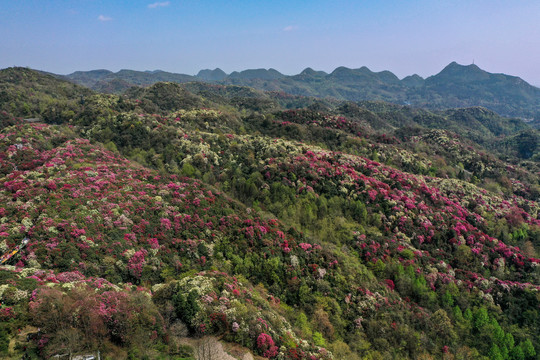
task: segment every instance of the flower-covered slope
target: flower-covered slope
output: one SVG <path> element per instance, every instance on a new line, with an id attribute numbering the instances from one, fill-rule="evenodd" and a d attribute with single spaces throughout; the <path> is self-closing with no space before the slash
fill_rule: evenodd
<path id="1" fill-rule="evenodd" d="M 322 268 L 312 267 L 320 279 L 310 287 L 316 295 L 301 298 L 303 304 L 321 304 L 317 294 L 326 294 L 339 299 L 340 318 L 372 341 L 381 337 L 380 331 L 389 332 L 383 338 L 388 342 L 397 335 L 394 331 L 419 331 L 430 323 L 415 323 L 414 329 L 401 327 L 414 322 L 412 317 L 388 324 L 387 330 L 374 330 L 386 323 L 374 320 L 384 315 L 395 318 L 397 314 L 412 316 L 418 308 L 420 318 L 431 318 L 439 309 L 450 316 L 454 326 L 468 327 L 460 321 L 460 313 L 490 307 L 493 319 L 501 315 L 505 322 L 526 324 L 538 300 L 533 300 L 538 292 L 538 260 L 534 255 L 533 243 L 538 244 L 538 203 L 515 195 L 494 194 L 462 180 L 437 178 L 410 174 L 362 157 L 327 151 L 301 143 L 248 135 L 220 135 L 187 131 L 176 145 L 181 153 L 188 154 L 183 164 L 190 164 L 219 186 L 257 208 L 272 212 L 289 224 L 299 227 L 326 249 L 340 249 L 332 252 L 337 262 Z M 328 269 L 335 267 L 340 275 L 349 274 L 351 258 L 368 267 L 387 289 L 382 292 L 364 288 L 361 281 L 350 279 L 349 286 L 339 286 L 340 276 L 325 277 Z M 271 289 L 293 304 L 298 300 L 286 296 L 294 287 L 284 289 L 267 280 Z M 477 345 L 474 340 L 467 343 L 487 354 L 495 340 L 490 338 L 486 345 Z M 471 335 L 489 330 L 469 323 Z M 521 311 L 519 298 L 528 299 L 527 311 Z M 454 345 L 443 349 L 457 353 L 466 351 Z M 224 252 L 226 260 L 238 263 L 234 255 Z M 427 339 L 420 348 L 428 349 L 435 344 Z M 519 242 L 526 244 L 523 250 L 513 245 Z M 253 274 L 240 266 L 234 270 Z M 419 350 L 415 348 L 407 350 L 412 354 Z M 303 246 L 308 254 L 312 247 Z M 530 339 L 523 335 L 523 344 Z M 325 284 L 333 285 L 325 291 Z M 381 341 L 377 348 L 384 348 Z"/>
<path id="2" fill-rule="evenodd" d="M 3 251 L 15 247 L 25 237 L 31 239 L 11 270 L 12 286 L 8 284 L 3 295 L 4 301 L 13 290 L 22 294 L 10 296 L 9 303 L 16 305 L 15 310 L 4 310 L 15 317 L 24 315 L 24 303 L 28 302 L 34 322 L 42 327 L 47 337 L 38 345 L 44 351 L 52 351 L 47 346 L 48 341 L 57 345 L 59 328 L 34 314 L 42 313 L 52 298 L 79 296 L 69 291 L 64 295 L 66 283 L 84 293 L 94 286 L 99 290 L 94 301 L 102 316 L 96 321 L 107 329 L 99 336 L 119 345 L 131 342 L 123 329 L 120 336 L 108 317 L 109 296 L 115 296 L 114 304 L 129 307 L 131 289 L 130 283 L 141 285 L 138 291 L 149 292 L 151 286 L 179 276 L 223 265 L 223 253 L 251 253 L 260 259 L 254 264 L 261 279 L 270 278 L 273 263 L 270 258 L 277 253 L 288 259 L 301 257 L 306 246 L 317 248 L 284 231 L 276 220 L 265 221 L 251 215 L 229 198 L 204 186 L 198 181 L 173 175 L 163 176 L 134 164 L 56 127 L 34 124 L 6 128 L 0 136 L 2 169 L 6 169 L 2 180 L 0 233 Z M 297 348 L 300 343 L 293 331 L 284 329 L 281 319 L 270 328 L 251 328 L 244 317 L 252 313 L 227 317 L 222 308 L 216 308 L 225 329 L 221 329 L 223 333 L 233 332 L 233 323 L 241 325 L 245 342 L 270 357 Z M 277 350 L 283 341 L 271 334 L 290 337 L 287 349 Z M 196 292 L 196 302 L 209 303 L 207 292 Z M 238 304 L 249 302 L 252 293 L 244 289 Z M 214 313 L 201 313 L 196 316 L 202 326 Z M 307 343 L 293 352 L 302 358 L 307 357 Z M 184 284 L 180 293 L 191 293 L 195 279 Z M 321 251 L 320 258 L 312 259 L 314 267 L 324 263 L 326 255 Z M 45 290 L 44 284 L 59 284 L 62 291 Z M 327 353 L 314 349 L 311 356 L 318 358 Z M 195 331 L 204 332 L 204 328 L 188 323 Z M 16 288 L 19 281 L 25 282 L 26 290 Z M 258 344 L 256 339 L 265 333 L 264 344 Z M 125 326 L 133 326 L 128 312 Z M 266 298 L 259 300 L 259 306 L 269 303 Z M 311 272 L 306 270 L 305 275 L 315 281 Z M 164 306 L 174 306 L 172 297 Z M 215 276 L 210 271 L 208 282 Z M 141 328 L 150 331 L 143 322 Z M 68 326 L 79 327 L 68 321 Z M 272 311 L 266 311 L 273 319 Z"/>
<path id="3" fill-rule="evenodd" d="M 416 132 L 413 136 L 387 136 L 370 129 L 369 121 L 353 122 L 345 117 L 308 111 L 244 114 L 229 107 L 173 110 L 167 116 L 145 114 L 140 102 L 96 95 L 83 106 L 84 117 L 74 117 L 73 126 L 32 124 L 6 117 L 0 137 L 0 252 L 5 253 L 29 241 L 0 271 L 1 326 L 0 351 L 18 353 L 2 346 L 11 339 L 43 356 L 101 348 L 113 358 L 189 357 L 189 352 L 176 341 L 184 335 L 203 336 L 209 333 L 250 348 L 261 357 L 282 359 L 315 358 L 359 359 L 398 358 L 534 358 L 540 344 L 538 247 L 540 243 L 537 199 L 538 177 L 518 165 L 509 165 L 472 147 L 468 156 L 461 153 L 465 146 L 450 133 L 437 130 Z M 42 330 L 31 342 L 22 342 L 16 331 L 31 324 Z M 495 187 L 484 181 L 493 176 L 500 177 Z M 117 151 L 156 170 L 126 160 Z M 65 113 L 60 120 L 74 115 Z"/>

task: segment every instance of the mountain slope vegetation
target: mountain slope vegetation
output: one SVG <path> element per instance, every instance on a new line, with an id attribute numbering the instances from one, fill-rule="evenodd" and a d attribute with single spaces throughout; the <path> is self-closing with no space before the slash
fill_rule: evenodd
<path id="1" fill-rule="evenodd" d="M 186 336 L 203 343 L 209 334 L 264 359 L 537 359 L 540 352 L 540 258 L 540 189 L 537 132 L 519 120 L 505 119 L 482 107 L 435 112 L 380 102 L 356 103 L 314 99 L 235 86 L 193 83 L 162 83 L 130 89 L 125 95 L 102 94 L 26 69 L 8 69 L 9 77 L 0 74 L 3 92 L 0 138 L 0 250 L 5 254 L 26 244 L 0 268 L 0 351 L 4 357 L 41 357 L 99 351 L 110 358 L 186 359 L 204 356 L 199 347 L 185 341 Z M 51 98 L 68 116 L 47 109 Z M 27 339 L 18 334 L 40 328 Z M 16 80 L 22 76 L 32 80 L 23 86 Z M 31 100 L 30 113 L 19 104 Z M 28 115 L 40 119 L 36 122 L 24 120 Z"/>

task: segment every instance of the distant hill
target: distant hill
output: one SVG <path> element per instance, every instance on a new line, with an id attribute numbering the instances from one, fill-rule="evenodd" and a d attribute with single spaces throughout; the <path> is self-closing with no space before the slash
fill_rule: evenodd
<path id="1" fill-rule="evenodd" d="M 424 79 L 418 75 L 416 74 L 405 77 L 401 81 L 401 83 L 408 87 L 420 87 L 424 85 Z"/>
<path id="2" fill-rule="evenodd" d="M 400 79 L 390 71 L 374 72 L 366 67 L 355 69 L 340 66 L 330 73 L 307 68 L 299 74 L 290 76 L 284 75 L 274 69 L 250 69 L 229 74 L 218 68 L 213 70 L 202 70 L 195 76 L 159 71 L 146 72 L 129 70 L 124 70 L 114 73 L 106 70 L 80 71 L 67 75 L 65 78 L 98 91 L 114 93 L 122 92 L 132 85 L 147 86 L 160 81 L 182 83 L 197 81 L 253 87 L 260 90 L 280 92 L 296 95 L 354 101 L 377 100 L 438 110 L 463 107 L 481 106 L 505 116 L 518 117 L 528 120 L 540 119 L 540 89 L 532 86 L 518 77 L 502 74 L 495 74 L 487 72 L 474 65 L 462 65 L 452 62 L 439 73 L 424 79 L 416 74 Z"/>
<path id="3" fill-rule="evenodd" d="M 207 69 L 199 71 L 197 75 L 198 78 L 208 81 L 219 81 L 224 80 L 227 76 L 227 74 L 222 70 L 218 68 L 217 68 L 213 70 Z"/>
<path id="4" fill-rule="evenodd" d="M 256 79 L 265 80 L 272 80 L 281 79 L 287 77 L 274 69 L 268 69 L 270 70 L 262 69 L 249 69 L 251 70 L 246 70 L 239 72 L 233 72 L 225 79 L 231 81 L 243 79 L 244 80 Z"/>
<path id="5" fill-rule="evenodd" d="M 153 71 L 139 71 L 123 69 L 115 73 L 107 70 L 78 71 L 64 77 L 71 81 L 98 91 L 117 93 L 123 92 L 128 88 L 132 86 L 148 86 L 158 82 L 170 82 L 183 83 L 191 81 L 201 80 L 193 76 L 182 74 L 171 73 L 159 70 Z"/>
<path id="6" fill-rule="evenodd" d="M 90 89 L 69 82 L 61 78 L 45 73 L 22 67 L 13 67 L 0 70 L 0 109 L 7 112 L 23 118 L 29 118 L 37 116 L 41 118 L 58 117 L 64 117 L 68 118 L 72 116 L 70 110 L 75 107 L 79 107 L 81 100 L 93 93 Z"/>
<path id="7" fill-rule="evenodd" d="M 446 108 L 476 106 L 483 106 L 504 115 L 515 116 L 530 118 L 538 117 L 540 108 L 540 89 L 532 86 L 518 77 L 501 74 L 493 74 L 485 71 L 474 65 L 463 66 L 453 62 L 436 75 L 427 78 L 416 94 L 410 93 L 411 104 L 433 108 L 446 107 Z"/>

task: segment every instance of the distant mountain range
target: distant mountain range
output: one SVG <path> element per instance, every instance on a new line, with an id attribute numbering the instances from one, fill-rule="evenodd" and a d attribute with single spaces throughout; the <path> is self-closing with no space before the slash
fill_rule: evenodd
<path id="1" fill-rule="evenodd" d="M 124 70 L 114 73 L 107 70 L 78 71 L 63 77 L 66 79 L 101 92 L 120 93 L 132 86 L 148 86 L 161 81 L 180 83 L 198 81 L 231 85 L 249 86 L 260 90 L 282 92 L 294 95 L 311 96 L 354 101 L 377 100 L 432 109 L 444 109 L 461 107 L 482 106 L 505 116 L 518 117 L 529 120 L 540 118 L 540 89 L 529 84 L 520 78 L 504 74 L 495 74 L 487 72 L 474 65 L 465 66 L 452 62 L 439 73 L 425 79 L 417 75 L 407 76 L 401 80 L 390 71 L 374 72 L 366 67 L 355 69 L 339 67 L 330 73 L 307 68 L 299 74 L 291 76 L 285 75 L 274 69 L 252 69 L 228 74 L 218 68 L 213 70 L 203 69 L 195 76 L 159 71 L 142 71 Z"/>

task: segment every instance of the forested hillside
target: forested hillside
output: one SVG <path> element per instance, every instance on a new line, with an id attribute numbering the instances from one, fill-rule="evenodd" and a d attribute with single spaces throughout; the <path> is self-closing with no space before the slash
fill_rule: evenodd
<path id="1" fill-rule="evenodd" d="M 99 353 L 109 359 L 213 359 L 204 349 L 212 335 L 224 343 L 229 353 L 240 359 L 248 352 L 261 359 L 539 359 L 540 350 L 540 180 L 538 131 L 518 119 L 507 119 L 481 107 L 441 111 L 432 111 L 385 103 L 326 100 L 242 87 L 199 83 L 157 83 L 151 86 L 131 88 L 121 95 L 102 94 L 28 69 L 14 68 L 0 70 L 0 251 L 5 261 L 0 267 L 0 354 L 7 358 L 47 358 L 56 354 Z M 219 78 L 223 74 L 207 72 L 203 76 Z"/>
<path id="2" fill-rule="evenodd" d="M 503 115 L 538 121 L 540 117 L 540 89 L 515 76 L 489 73 L 474 65 L 462 65 L 452 62 L 437 74 L 424 79 L 417 75 L 407 76 L 401 80 L 390 71 L 373 72 L 366 67 L 355 69 L 339 67 L 330 73 L 307 68 L 299 74 L 287 76 L 273 69 L 254 69 L 235 72 L 228 75 L 220 69 L 210 70 L 202 70 L 195 76 L 157 71 L 140 71 L 122 70 L 116 73 L 104 70 L 97 70 L 85 72 L 76 72 L 63 77 L 76 83 L 101 91 L 112 93 L 120 93 L 134 85 L 148 86 L 160 81 L 183 83 L 194 81 L 202 81 L 230 85 L 248 86 L 265 91 L 283 92 L 296 95 L 354 101 L 384 101 L 402 105 L 405 104 L 435 110 L 481 106 Z"/>

